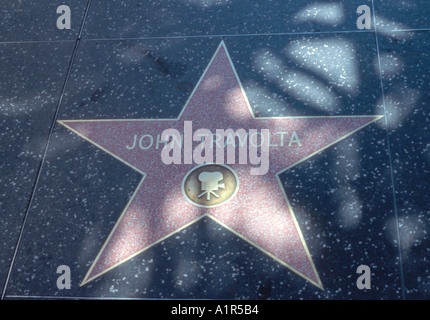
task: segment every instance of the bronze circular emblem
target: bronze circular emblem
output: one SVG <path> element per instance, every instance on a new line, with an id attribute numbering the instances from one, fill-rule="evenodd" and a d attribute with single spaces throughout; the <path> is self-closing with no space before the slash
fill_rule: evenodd
<path id="1" fill-rule="evenodd" d="M 237 191 L 239 186 L 239 181 L 235 172 L 228 166 L 220 164 L 204 164 L 194 168 L 186 174 L 182 183 L 182 190 L 185 198 L 196 206 L 205 207 L 213 207 L 221 205 L 233 198 Z"/>

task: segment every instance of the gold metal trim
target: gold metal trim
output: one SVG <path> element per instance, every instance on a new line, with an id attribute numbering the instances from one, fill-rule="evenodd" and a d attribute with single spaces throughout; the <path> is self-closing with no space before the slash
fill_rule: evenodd
<path id="1" fill-rule="evenodd" d="M 227 49 L 223 40 L 222 40 L 203 73 L 186 102 L 177 118 L 136 119 L 115 119 L 73 120 L 57 120 L 57 122 L 115 158 L 143 175 L 143 177 L 132 196 L 98 254 L 80 285 L 82 286 L 129 260 L 176 233 L 182 230 L 197 221 L 207 216 L 235 234 L 280 263 L 298 275 L 311 283 L 320 289 L 324 290 L 323 286 L 300 228 L 291 205 L 285 192 L 285 190 L 279 178 L 279 175 L 331 146 L 383 117 L 383 115 L 360 115 L 312 116 L 299 116 L 277 117 L 256 117 L 250 105 L 249 101 Z M 141 121 L 176 121 L 180 119 L 185 110 L 208 70 L 221 47 L 225 50 L 227 56 L 248 108 L 254 120 L 273 119 L 292 119 L 307 118 L 311 119 L 322 118 L 342 118 L 369 117 L 374 119 L 368 123 L 352 131 L 326 146 L 316 151 L 310 155 L 282 170 L 277 173 L 276 177 L 294 221 L 295 225 L 308 258 L 311 264 L 315 275 L 318 281 L 316 282 L 295 269 L 258 245 L 212 216 L 208 214 L 204 214 L 198 218 L 192 221 L 127 258 L 119 262 L 93 277 L 88 278 L 92 271 L 101 254 L 105 248 L 144 180 L 146 174 L 137 168 L 78 132 L 66 124 L 66 122 L 102 122 Z"/>

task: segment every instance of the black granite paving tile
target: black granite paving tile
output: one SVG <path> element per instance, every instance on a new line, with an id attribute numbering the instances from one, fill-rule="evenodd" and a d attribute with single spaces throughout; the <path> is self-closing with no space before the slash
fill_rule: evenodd
<path id="1" fill-rule="evenodd" d="M 107 234 L 115 223 L 139 180 L 138 174 L 118 163 L 118 161 L 60 127 L 56 127 L 45 162 L 33 205 L 30 210 L 27 225 L 8 288 L 7 294 L 34 295 L 76 294 L 76 290 L 58 290 L 56 283 L 58 277 L 57 268 L 61 265 L 68 265 L 71 269 L 72 288 L 77 289 L 82 274 L 86 272 L 91 261 L 95 257 Z"/>
<path id="2" fill-rule="evenodd" d="M 52 44 L 45 43 L 41 44 L 0 44 L 0 64 L 2 72 L 0 74 L 0 146 L 0 236 L 0 282 L 2 289 L 6 278 L 23 219 L 34 185 L 36 177 L 60 95 L 73 49 L 73 43 Z"/>
<path id="3" fill-rule="evenodd" d="M 387 111 L 387 126 L 389 133 L 399 220 L 399 229 L 404 267 L 406 293 L 408 299 L 427 299 L 430 295 L 430 275 L 429 266 L 430 252 L 429 248 L 430 242 L 428 232 L 430 225 L 430 202 L 428 194 L 430 187 L 430 158 L 429 149 L 430 143 L 429 136 L 430 114 L 429 109 L 430 93 L 430 65 L 429 61 L 430 39 L 430 32 L 410 32 L 403 35 L 404 39 L 398 39 L 388 36 L 379 38 L 382 64 L 382 71 L 385 94 L 385 103 Z M 395 229 L 393 221 L 391 228 Z"/>
<path id="4" fill-rule="evenodd" d="M 389 30 L 419 29 L 430 29 L 430 3 L 425 0 L 404 1 L 398 0 L 394 1 L 374 0 L 375 13 L 377 18 L 377 28 L 381 33 L 389 35 Z M 391 34 L 391 36 L 396 37 L 396 34 Z"/>
<path id="5" fill-rule="evenodd" d="M 177 117 L 221 40 L 215 39 L 177 39 L 160 41 L 156 40 L 135 41 L 131 40 L 117 41 L 82 41 L 64 98 L 64 107 L 61 111 L 59 119 L 142 118 L 162 118 Z"/>
<path id="6" fill-rule="evenodd" d="M 357 34 L 332 35 L 254 37 L 227 39 L 226 43 L 254 111 L 259 116 L 271 116 L 375 114 L 376 103 L 381 97 L 380 83 L 374 66 L 377 62 L 376 47 L 373 34 Z M 177 117 L 221 39 L 217 37 L 210 39 L 193 39 L 101 41 L 82 41 L 64 100 L 65 105 L 59 118 L 67 117 L 76 119 L 115 118 Z"/>
<path id="7" fill-rule="evenodd" d="M 199 36 L 216 35 L 257 34 L 296 32 L 309 32 L 357 30 L 356 21 L 359 16 L 356 12 L 358 6 L 363 5 L 371 6 L 371 1 L 367 0 L 317 2 L 313 1 L 256 1 L 206 0 L 182 0 L 178 1 L 160 0 L 143 2 L 139 1 L 109 1 L 93 0 L 84 34 L 84 38 L 115 38 L 134 37 Z"/>
<path id="8" fill-rule="evenodd" d="M 55 130 L 47 155 L 33 205 L 30 211 L 26 230 L 6 295 L 78 295 L 103 296 L 115 293 L 109 280 L 100 290 L 91 289 L 92 285 L 79 290 L 79 284 L 141 179 L 140 175 L 58 124 Z M 79 48 L 58 119 L 101 118 L 141 118 L 177 116 L 216 48 L 218 40 L 173 40 L 160 44 L 155 41 L 103 42 L 83 41 Z M 57 290 L 57 267 L 64 264 L 71 267 L 73 290 Z M 127 296 L 137 294 L 126 287 Z M 128 269 L 128 275 L 137 273 Z M 147 266 L 136 267 L 145 270 Z M 208 47 L 202 52 L 201 47 Z"/>
<path id="9" fill-rule="evenodd" d="M 75 40 L 79 32 L 88 0 L 75 0 L 68 3 L 61 3 L 43 0 L 35 1 L 23 0 L 21 1 L 3 1 L 0 5 L 0 13 L 1 17 L 0 24 L 0 42 L 11 41 L 11 42 L 26 41 Z M 66 5 L 70 8 L 71 16 L 71 22 L 70 29 L 57 29 L 57 19 L 62 15 L 57 12 L 57 8 L 61 5 Z"/>
<path id="10" fill-rule="evenodd" d="M 254 111 L 259 116 L 296 116 L 381 114 L 375 103 L 381 96 L 379 79 L 372 64 L 378 62 L 374 35 L 370 33 L 354 33 L 352 34 L 332 34 L 302 35 L 238 38 L 226 40 L 233 61 Z"/>
<path id="11" fill-rule="evenodd" d="M 257 299 L 381 299 L 402 298 L 399 250 L 396 241 L 394 208 L 384 122 L 380 120 L 286 173 L 281 177 L 325 289 L 322 291 L 209 219 L 203 219 L 82 287 L 78 287 L 140 180 L 139 174 L 60 125 L 55 128 L 49 148 L 7 292 L 8 296 L 48 296 Z M 255 112 L 264 116 L 312 115 L 374 115 L 383 114 L 375 38 L 372 33 L 357 34 L 231 38 L 224 40 Z M 79 47 L 58 119 L 163 118 L 177 116 L 219 44 L 220 37 L 199 39 L 190 39 L 107 41 L 82 41 Z M 356 286 L 356 268 L 363 263 L 372 270 L 372 289 L 361 291 Z M 71 267 L 72 287 L 69 291 L 57 289 L 57 268 L 60 264 Z"/>
<path id="12" fill-rule="evenodd" d="M 402 299 L 402 289 L 400 259 L 397 242 L 394 219 L 395 215 L 385 132 L 375 124 L 364 129 L 287 172 L 283 176 L 283 182 L 312 255 L 325 289 L 323 296 L 329 299 Z M 357 268 L 361 265 L 369 266 L 371 273 L 371 289 L 358 290 L 356 282 L 358 277 Z M 304 295 L 305 300 L 310 296 Z"/>

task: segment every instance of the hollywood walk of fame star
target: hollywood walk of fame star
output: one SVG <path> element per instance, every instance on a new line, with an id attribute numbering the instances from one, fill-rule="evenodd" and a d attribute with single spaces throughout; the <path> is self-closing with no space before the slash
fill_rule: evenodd
<path id="1" fill-rule="evenodd" d="M 81 286 L 91 281 L 204 217 L 209 217 L 232 232 L 319 288 L 323 286 L 278 175 L 379 119 L 382 116 L 327 116 L 305 117 L 255 117 L 225 45 L 222 41 L 177 119 L 60 120 L 61 124 L 140 173 L 143 177 L 82 282 Z M 275 135 L 275 140 L 271 142 L 269 172 L 264 175 L 250 175 L 250 164 L 232 164 L 228 167 L 237 177 L 240 186 L 229 201 L 213 207 L 201 207 L 186 198 L 181 187 L 184 178 L 195 168 L 197 164 L 164 164 L 160 158 L 160 148 L 130 148 L 129 143 L 135 135 L 148 135 L 161 134 L 165 129 L 174 128 L 181 132 L 185 121 L 192 121 L 194 128 L 206 128 L 214 132 L 219 128 L 236 130 L 242 128 L 268 129 L 272 132 L 296 132 L 301 142 L 290 146 L 280 143 L 281 135 Z"/>

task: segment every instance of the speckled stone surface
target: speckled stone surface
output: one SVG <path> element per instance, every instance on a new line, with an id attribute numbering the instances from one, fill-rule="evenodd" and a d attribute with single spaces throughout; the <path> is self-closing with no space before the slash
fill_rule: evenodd
<path id="1" fill-rule="evenodd" d="M 20 228 L 32 193 L 35 180 L 46 144 L 61 90 L 66 74 L 73 47 L 73 43 L 59 45 L 54 43 L 48 44 L 0 44 L 0 63 L 2 70 L 0 74 L 0 141 L 1 145 L 0 152 L 1 157 L 0 164 L 1 173 L 0 178 L 0 241 L 1 245 L 0 256 L 0 283 L 4 283 L 19 234 Z"/>
<path id="2" fill-rule="evenodd" d="M 25 0 L 21 1 L 5 1 L 0 4 L 0 13 L 1 17 L 0 24 L 0 41 L 4 42 L 29 41 L 60 41 L 69 40 L 74 41 L 79 33 L 87 2 L 87 0 L 76 0 L 64 3 L 53 2 L 48 0 L 32 1 Z M 71 28 L 61 30 L 56 27 L 57 19 L 62 14 L 57 14 L 57 8 L 64 4 L 70 7 L 71 15 Z"/>
<path id="3" fill-rule="evenodd" d="M 385 58 L 383 72 L 386 106 L 388 115 L 387 119 L 388 129 L 391 145 L 399 221 L 399 226 L 404 266 L 406 288 L 408 297 L 417 299 L 430 298 L 430 270 L 428 261 L 430 257 L 429 240 L 430 214 L 430 199 L 428 195 L 430 188 L 430 134 L 429 130 L 430 120 L 429 104 L 430 100 L 430 63 L 430 32 L 409 32 L 402 34 L 402 40 L 387 36 L 381 39 L 381 57 Z"/>
<path id="4" fill-rule="evenodd" d="M 384 34 L 390 30 L 421 29 L 426 29 L 430 28 L 430 4 L 427 0 L 399 1 L 391 2 L 380 0 L 375 1 L 375 9 L 377 24 L 377 28 L 380 33 Z"/>
<path id="5" fill-rule="evenodd" d="M 372 1 L 308 1 L 304 2 L 272 1 L 250 1 L 244 6 L 235 1 L 187 0 L 150 2 L 144 5 L 138 1 L 91 1 L 72 3 L 72 30 L 56 30 L 56 5 L 40 2 L 40 6 L 23 1 L 0 5 L 6 19 L 0 22 L 1 79 L 0 84 L 1 172 L 0 225 L 4 231 L 0 235 L 0 289 L 6 299 L 55 297 L 124 298 L 295 299 L 429 299 L 429 294 L 429 150 L 429 29 L 426 1 L 375 2 L 378 38 L 373 30 L 356 31 L 356 7 Z M 222 39 L 225 43 L 254 113 L 257 117 L 292 116 L 387 115 L 377 121 L 283 173 L 280 178 L 324 288 L 320 289 L 209 217 L 205 217 L 83 286 L 79 286 L 140 182 L 142 175 L 58 123 L 52 131 L 36 187 L 35 182 L 55 112 L 61 120 L 177 118 Z M 368 265 L 372 273 L 371 290 L 359 290 L 356 285 L 358 265 Z M 58 290 L 56 269 L 62 264 L 71 268 L 71 289 Z M 80 42 L 74 46 L 87 3 L 89 8 Z M 14 251 L 26 211 L 27 217 L 15 258 Z M 407 27 L 426 31 L 390 32 Z M 68 67 L 76 47 L 72 67 Z M 68 81 L 61 96 L 66 74 Z M 33 200 L 27 212 L 30 196 Z"/>
<path id="6" fill-rule="evenodd" d="M 91 8 L 94 12 L 88 17 L 87 26 L 83 35 L 86 38 L 113 38 L 158 37 L 188 35 L 202 36 L 215 35 L 261 34 L 301 32 L 315 32 L 339 30 L 356 30 L 357 7 L 364 4 L 371 6 L 371 1 L 367 0 L 342 1 L 329 1 L 319 2 L 306 0 L 299 3 L 272 0 L 264 1 L 253 0 L 249 1 L 217 0 L 183 0 L 177 1 L 159 0 L 147 1 L 143 3 L 139 1 L 108 1 L 99 0 L 92 1 Z"/>
<path id="7" fill-rule="evenodd" d="M 76 56 L 76 63 L 71 73 L 68 89 L 65 93 L 64 100 L 64 107 L 60 111 L 59 119 L 76 119 L 149 118 L 174 118 L 178 115 L 206 67 L 219 41 L 215 39 L 168 39 L 170 40 L 120 41 L 82 41 Z"/>

